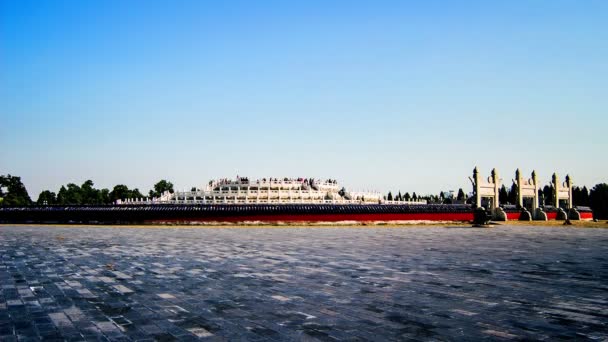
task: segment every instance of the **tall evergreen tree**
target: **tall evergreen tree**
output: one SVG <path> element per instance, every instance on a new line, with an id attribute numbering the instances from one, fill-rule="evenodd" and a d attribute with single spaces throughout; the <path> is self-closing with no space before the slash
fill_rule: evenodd
<path id="1" fill-rule="evenodd" d="M 66 194 L 67 190 L 65 186 L 62 185 L 59 190 L 57 194 L 57 204 L 66 204 L 65 197 L 66 199 Z"/>
<path id="2" fill-rule="evenodd" d="M 543 194 L 545 205 L 551 205 L 558 206 L 554 203 L 554 188 L 551 186 L 547 185 L 543 187 Z"/>
<path id="3" fill-rule="evenodd" d="M 582 190 L 581 191 L 581 206 L 588 206 L 590 205 L 589 200 L 589 192 L 586 186 L 583 186 Z"/>
<path id="4" fill-rule="evenodd" d="M 580 205 L 581 190 L 578 186 L 574 186 L 572 189 L 572 202 L 574 206 Z"/>
<path id="5" fill-rule="evenodd" d="M 508 197 L 508 202 L 511 204 L 517 204 L 518 190 L 517 184 L 513 183 L 509 192 Z"/>
<path id="6" fill-rule="evenodd" d="M 404 200 L 406 201 L 410 201 L 411 200 L 411 196 L 410 196 L 409 192 L 406 192 L 404 196 Z"/>
<path id="7" fill-rule="evenodd" d="M 464 201 L 466 198 L 466 196 L 462 188 L 459 188 L 457 196 L 457 200 L 460 201 Z"/>
<path id="8" fill-rule="evenodd" d="M 418 197 L 414 191 L 412 197 L 412 198 L 414 201 L 418 200 Z"/>
<path id="9" fill-rule="evenodd" d="M 393 196 L 391 192 L 389 190 L 388 196 L 387 194 L 387 199 L 388 201 L 392 201 L 393 200 Z"/>
<path id="10" fill-rule="evenodd" d="M 595 219 L 608 219 L 608 184 L 602 183 L 594 186 L 591 190 L 589 196 L 590 205 L 593 211 L 593 215 Z"/>
<path id="11" fill-rule="evenodd" d="M 509 200 L 509 197 L 508 192 L 504 184 L 503 184 L 499 190 L 499 203 L 502 204 L 507 204 Z"/>

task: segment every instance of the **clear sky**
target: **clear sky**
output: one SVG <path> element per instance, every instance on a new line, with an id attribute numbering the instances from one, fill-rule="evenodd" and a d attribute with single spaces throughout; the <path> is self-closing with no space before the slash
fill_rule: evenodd
<path id="1" fill-rule="evenodd" d="M 467 178 L 476 164 L 486 176 L 496 166 L 508 187 L 518 166 L 527 175 L 533 168 L 547 184 L 553 171 L 571 174 L 576 184 L 589 186 L 608 181 L 608 1 L 192 1 L 35 1 L 7 0 L 0 3 L 0 174 L 20 175 L 34 200 L 42 189 L 57 191 L 60 185 L 92 179 L 98 188 L 123 183 L 147 192 L 158 179 L 169 179 L 180 189 L 203 184 L 215 177 L 301 177 L 335 178 L 351 188 L 434 193 L 460 187 L 471 191 Z"/>

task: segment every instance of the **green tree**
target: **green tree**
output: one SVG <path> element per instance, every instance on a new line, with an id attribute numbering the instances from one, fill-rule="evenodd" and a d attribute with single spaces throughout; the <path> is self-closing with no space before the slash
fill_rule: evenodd
<path id="1" fill-rule="evenodd" d="M 166 181 L 168 180 L 161 180 L 155 184 L 153 190 L 150 190 L 149 195 L 151 197 L 158 197 L 163 193 L 168 190 L 170 193 L 174 193 L 173 183 Z"/>
<path id="2" fill-rule="evenodd" d="M 418 200 L 418 197 L 414 191 L 412 197 L 412 198 L 414 201 Z"/>
<path id="3" fill-rule="evenodd" d="M 411 196 L 410 196 L 409 192 L 406 192 L 404 196 L 405 201 L 409 201 L 411 200 Z"/>
<path id="4" fill-rule="evenodd" d="M 387 194 L 387 199 L 388 201 L 392 201 L 393 200 L 393 196 L 391 192 L 389 190 L 388 196 Z"/>
<path id="5" fill-rule="evenodd" d="M 595 219 L 608 219 L 608 184 L 602 183 L 594 186 L 591 190 L 589 195 L 589 199 L 590 205 L 593 211 L 593 215 Z"/>
<path id="6" fill-rule="evenodd" d="M 60 189 L 57 195 L 57 200 L 58 204 L 71 205 L 78 205 L 83 204 L 83 199 L 82 192 L 81 188 L 77 185 L 73 183 L 69 183 L 66 188 L 64 185 Z"/>
<path id="7" fill-rule="evenodd" d="M 80 187 L 73 183 L 70 183 L 65 186 L 62 186 L 57 194 L 55 203 L 66 205 L 95 205 L 112 203 L 110 196 L 110 190 L 106 189 L 96 189 L 92 180 L 87 180 Z M 48 197 L 48 194 L 43 195 Z"/>
<path id="8" fill-rule="evenodd" d="M 25 185 L 21 182 L 21 178 L 16 176 L 12 176 L 9 174 L 5 176 L 3 175 L 0 176 L 0 198 L 2 198 L 0 204 L 10 206 L 19 206 L 30 205 L 32 202 L 27 191 Z"/>
<path id="9" fill-rule="evenodd" d="M 82 204 L 101 204 L 102 202 L 101 194 L 100 190 L 94 188 L 94 184 L 92 180 L 87 180 L 82 184 L 81 189 L 81 197 Z"/>
<path id="10" fill-rule="evenodd" d="M 110 199 L 110 190 L 106 188 L 104 188 L 100 190 L 100 195 L 101 203 L 104 204 L 111 204 L 112 202 Z"/>
<path id="11" fill-rule="evenodd" d="M 138 188 L 136 188 L 130 191 L 130 197 L 128 198 L 138 199 L 146 197 L 140 192 Z"/>
<path id="12" fill-rule="evenodd" d="M 131 192 L 127 186 L 122 184 L 118 184 L 120 185 L 115 185 L 113 189 L 109 194 L 109 198 L 112 203 L 116 202 L 116 200 L 122 200 L 126 199 L 131 198 Z"/>
<path id="13" fill-rule="evenodd" d="M 35 202 L 39 205 L 52 205 L 57 204 L 57 200 L 56 195 L 55 193 L 48 190 L 45 190 L 40 193 L 37 201 Z"/>

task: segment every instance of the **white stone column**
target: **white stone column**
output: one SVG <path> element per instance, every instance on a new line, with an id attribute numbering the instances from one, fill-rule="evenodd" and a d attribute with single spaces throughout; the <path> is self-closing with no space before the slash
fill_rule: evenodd
<path id="1" fill-rule="evenodd" d="M 519 169 L 516 169 L 516 182 L 518 191 L 517 196 L 518 205 L 521 209 L 524 205 L 523 200 L 523 193 L 522 188 L 523 182 L 521 174 Z"/>
<path id="2" fill-rule="evenodd" d="M 552 179 L 551 178 L 551 183 L 553 186 L 553 193 L 554 191 L 553 198 L 553 203 L 557 209 L 558 207 L 559 209 L 559 187 L 560 189 L 559 182 L 559 178 L 557 174 L 558 173 L 554 173 Z"/>
<path id="3" fill-rule="evenodd" d="M 537 179 L 537 176 L 534 170 L 533 169 L 531 176 L 532 177 L 531 179 L 533 183 L 534 189 L 534 194 L 532 204 L 533 208 L 532 209 L 534 213 L 539 207 L 538 187 L 539 187 Z"/>
<path id="4" fill-rule="evenodd" d="M 494 190 L 493 205 L 493 209 L 495 209 L 499 208 L 499 185 L 500 181 L 498 173 L 496 169 L 492 169 L 492 177 L 494 184 Z"/>
<path id="5" fill-rule="evenodd" d="M 566 185 L 568 188 L 568 192 L 569 196 L 567 204 L 567 208 L 570 209 L 574 208 L 573 207 L 573 184 L 572 180 L 569 175 L 566 175 Z"/>
<path id="6" fill-rule="evenodd" d="M 480 208 L 482 203 L 481 200 L 482 198 L 480 190 L 480 177 L 477 166 L 475 167 L 473 171 L 473 176 L 474 190 L 476 198 L 476 205 Z"/>
<path id="7" fill-rule="evenodd" d="M 559 208 L 559 192 L 560 188 L 559 179 L 557 173 L 554 173 L 552 177 L 552 183 L 554 190 L 554 204 L 556 208 Z"/>

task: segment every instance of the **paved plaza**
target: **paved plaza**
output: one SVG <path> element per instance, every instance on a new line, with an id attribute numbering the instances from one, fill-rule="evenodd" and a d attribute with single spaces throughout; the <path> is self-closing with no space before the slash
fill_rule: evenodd
<path id="1" fill-rule="evenodd" d="M 141 341 L 166 340 L 338 340 L 505 340 L 538 339 L 550 341 L 571 339 L 600 341 L 608 339 L 608 229 L 528 227 L 501 227 L 486 229 L 431 227 L 381 228 L 124 228 L 95 227 L 1 226 L 0 234 L 0 340 Z"/>

